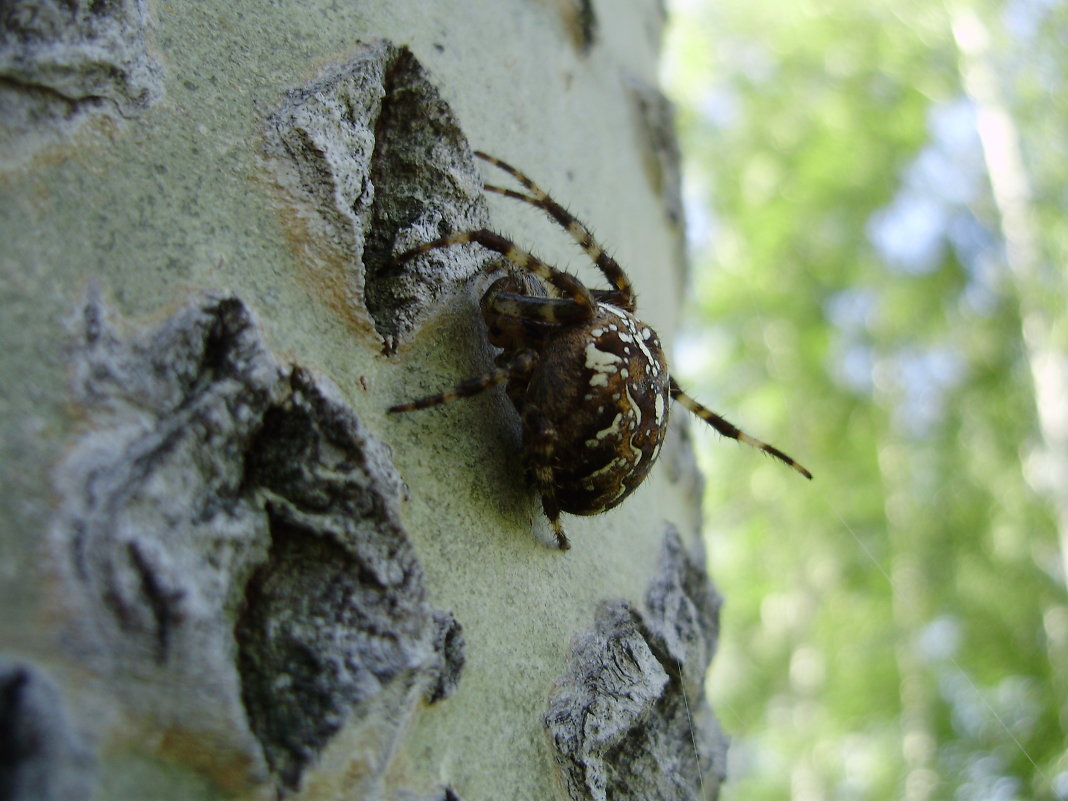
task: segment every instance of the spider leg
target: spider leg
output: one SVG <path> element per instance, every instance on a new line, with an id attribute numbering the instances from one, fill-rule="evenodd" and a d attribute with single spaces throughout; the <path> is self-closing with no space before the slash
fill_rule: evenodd
<path id="1" fill-rule="evenodd" d="M 494 294 L 489 305 L 497 316 L 533 321 L 541 324 L 556 325 L 580 322 L 586 319 L 583 307 L 577 305 L 569 299 L 536 297 L 510 292 L 501 291 Z"/>
<path id="2" fill-rule="evenodd" d="M 478 394 L 489 388 L 512 378 L 528 374 L 535 364 L 537 357 L 533 350 L 524 350 L 519 352 L 506 363 L 487 373 L 464 381 L 452 389 L 411 402 L 392 406 L 387 410 L 391 413 L 398 413 L 423 409 L 450 402 L 457 399 Z"/>
<path id="3" fill-rule="evenodd" d="M 805 468 L 781 450 L 747 434 L 716 413 L 708 409 L 684 392 L 672 378 L 670 382 L 670 391 L 671 397 L 709 424 L 723 436 L 734 439 L 761 450 L 778 459 L 788 465 L 808 479 L 812 479 L 812 474 Z"/>
<path id="4" fill-rule="evenodd" d="M 520 171 L 507 163 L 480 151 L 475 151 L 475 155 L 508 173 L 530 191 L 530 195 L 490 184 L 483 185 L 485 190 L 528 203 L 544 211 L 565 230 L 579 244 L 616 290 L 613 299 L 615 304 L 629 311 L 635 310 L 635 298 L 632 285 L 619 264 L 605 252 L 604 248 L 597 242 L 588 228 Z"/>
<path id="5" fill-rule="evenodd" d="M 566 326 L 582 325 L 587 319 L 587 310 L 569 299 L 522 294 L 523 285 L 516 280 L 516 276 L 498 279 L 486 292 L 480 302 L 480 306 L 489 342 L 506 351 L 525 349 L 539 350 L 556 333 Z"/>
<path id="6" fill-rule="evenodd" d="M 506 238 L 486 229 L 457 233 L 421 244 L 397 256 L 394 260 L 394 264 L 400 264 L 428 251 L 460 244 L 475 243 L 500 254 L 510 261 L 547 282 L 572 301 L 583 308 L 581 319 L 589 319 L 596 312 L 596 304 L 589 290 L 574 276 L 556 268 L 517 246 Z"/>
<path id="7" fill-rule="evenodd" d="M 551 465 L 556 443 L 556 429 L 534 408 L 528 406 L 523 416 L 524 426 L 524 448 L 526 456 L 526 467 L 541 498 L 544 513 L 548 520 L 555 536 L 557 547 L 561 550 L 570 549 L 570 543 L 560 521 L 561 512 L 555 493 L 555 482 Z"/>

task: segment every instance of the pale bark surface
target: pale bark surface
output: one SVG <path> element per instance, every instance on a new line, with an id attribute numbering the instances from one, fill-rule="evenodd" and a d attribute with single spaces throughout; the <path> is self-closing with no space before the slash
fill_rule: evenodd
<path id="1" fill-rule="evenodd" d="M 698 488 L 684 426 L 677 420 L 652 477 L 626 504 L 598 518 L 564 518 L 574 547 L 564 554 L 545 547 L 547 524 L 521 473 L 516 415 L 500 390 L 438 409 L 389 417 L 388 406 L 450 387 L 493 363 L 477 310 L 490 258 L 476 247 L 455 248 L 395 269 L 390 254 L 450 231 L 491 226 L 598 286 L 569 239 L 528 208 L 484 196 L 472 146 L 520 166 L 591 227 L 628 271 L 638 290 L 640 315 L 670 343 L 684 279 L 678 171 L 669 106 L 655 86 L 662 8 L 652 0 L 620 6 L 565 0 L 261 4 L 46 3 L 5 5 L 0 46 L 0 116 L 3 451 L 0 625 L 0 799 L 366 798 L 371 799 L 690 799 L 717 795 L 726 743 L 704 698 L 703 677 L 716 646 L 719 600 L 708 580 L 698 536 Z"/>

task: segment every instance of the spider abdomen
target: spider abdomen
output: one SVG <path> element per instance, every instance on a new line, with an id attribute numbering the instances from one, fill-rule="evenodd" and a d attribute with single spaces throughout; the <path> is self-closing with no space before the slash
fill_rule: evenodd
<path id="1" fill-rule="evenodd" d="M 594 318 L 559 335 L 544 350 L 525 393 L 524 405 L 535 408 L 553 430 L 554 447 L 551 466 L 560 509 L 578 515 L 598 514 L 619 504 L 642 482 L 659 455 L 668 420 L 669 374 L 659 339 L 652 329 L 621 308 L 599 302 Z"/>

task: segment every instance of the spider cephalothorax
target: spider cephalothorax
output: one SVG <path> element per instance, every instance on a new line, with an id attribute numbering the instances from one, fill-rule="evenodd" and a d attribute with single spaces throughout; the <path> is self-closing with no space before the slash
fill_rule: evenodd
<path id="1" fill-rule="evenodd" d="M 503 255 L 515 267 L 491 285 L 480 302 L 490 342 L 501 349 L 495 369 L 440 394 L 390 408 L 391 412 L 413 411 L 475 394 L 503 381 L 522 422 L 524 463 L 562 550 L 570 547 L 559 518 L 561 511 L 579 515 L 597 514 L 618 505 L 643 481 L 659 454 L 667 427 L 669 402 L 674 399 L 712 425 L 720 433 L 765 451 L 811 479 L 810 473 L 782 451 L 749 436 L 684 393 L 671 376 L 657 334 L 635 316 L 635 296 L 627 275 L 593 238 L 590 231 L 521 172 L 497 159 L 477 151 L 476 155 L 510 174 L 528 190 L 529 194 L 487 184 L 484 189 L 540 207 L 578 242 L 612 286 L 607 290 L 589 289 L 574 276 L 555 268 L 497 234 L 485 229 L 454 234 L 425 243 L 397 256 L 397 264 L 434 249 L 473 242 Z"/>

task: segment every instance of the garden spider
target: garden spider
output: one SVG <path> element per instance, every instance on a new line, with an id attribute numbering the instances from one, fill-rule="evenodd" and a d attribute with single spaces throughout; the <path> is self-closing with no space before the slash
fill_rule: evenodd
<path id="1" fill-rule="evenodd" d="M 538 493 L 560 550 L 570 547 L 559 514 L 593 515 L 615 507 L 640 485 L 659 455 L 667 427 L 669 402 L 674 399 L 724 435 L 764 451 L 811 479 L 811 473 L 778 448 L 751 437 L 686 394 L 671 377 L 657 334 L 635 316 L 636 300 L 631 283 L 618 263 L 595 241 L 589 230 L 520 171 L 497 158 L 476 151 L 475 155 L 513 176 L 530 194 L 487 183 L 484 189 L 540 208 L 569 233 L 607 279 L 611 289 L 588 289 L 579 279 L 548 264 L 494 232 L 485 229 L 451 234 L 407 250 L 394 259 L 397 265 L 431 250 L 473 242 L 502 255 L 512 266 L 510 274 L 493 282 L 480 302 L 489 342 L 503 350 L 496 358 L 496 368 L 444 392 L 390 408 L 394 413 L 426 408 L 476 394 L 507 381 L 507 393 L 521 418 L 524 468 Z"/>

